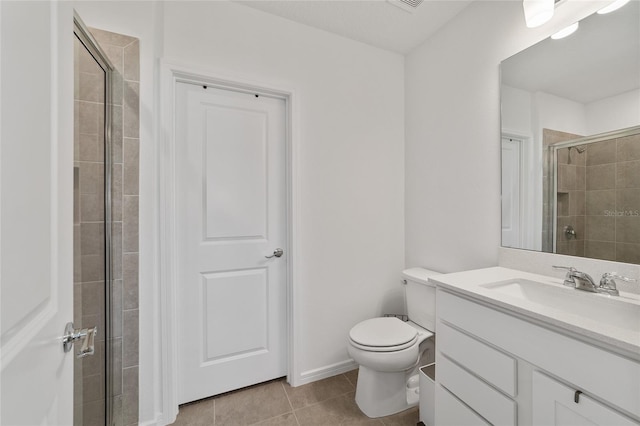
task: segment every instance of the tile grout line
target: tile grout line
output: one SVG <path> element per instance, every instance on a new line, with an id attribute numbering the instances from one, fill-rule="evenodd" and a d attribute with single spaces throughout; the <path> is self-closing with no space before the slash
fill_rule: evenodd
<path id="1" fill-rule="evenodd" d="M 352 391 L 356 391 L 357 387 L 357 384 L 352 383 L 352 382 L 349 378 L 345 373 L 342 373 L 342 374 L 350 385 L 353 387 Z"/>
<path id="2" fill-rule="evenodd" d="M 293 407 L 293 405 L 290 400 L 289 396 L 284 385 L 284 383 L 287 381 L 285 380 L 286 381 L 281 381 L 281 385 L 286 397 L 291 409 L 291 411 L 293 415 L 297 425 L 300 426 L 300 424 L 299 422 L 295 411 L 296 411 Z"/>
<path id="3" fill-rule="evenodd" d="M 299 411 L 325 403 L 332 400 L 345 397 L 345 396 L 354 391 L 350 391 L 345 393 L 333 396 L 329 398 L 307 405 L 304 406 L 297 409 L 293 410 L 293 412 Z"/>
<path id="4" fill-rule="evenodd" d="M 135 39 L 131 41 L 131 42 L 126 45 L 122 47 L 123 50 L 128 47 L 137 42 L 139 42 L 139 39 L 134 37 L 130 37 Z"/>
<path id="5" fill-rule="evenodd" d="M 341 394 L 336 395 L 321 401 L 317 401 L 311 404 L 303 406 L 297 409 L 293 409 L 293 407 L 289 399 L 289 397 L 285 388 L 285 394 L 290 403 L 293 411 L 292 411 L 294 415 L 299 426 L 301 426 L 297 416 L 296 412 L 305 409 L 319 405 L 328 401 L 335 400 L 333 399 L 341 398 L 355 391 L 355 387 L 343 372 L 342 376 L 343 375 L 347 381 L 347 382 L 354 388 L 350 390 Z M 284 383 L 283 386 L 284 388 Z"/>

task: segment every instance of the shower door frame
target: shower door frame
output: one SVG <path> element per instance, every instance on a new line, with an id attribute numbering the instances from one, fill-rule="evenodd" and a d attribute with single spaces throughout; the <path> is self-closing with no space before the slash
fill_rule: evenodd
<path id="1" fill-rule="evenodd" d="M 112 425 L 113 411 L 113 370 L 111 338 L 112 334 L 111 319 L 112 294 L 113 290 L 111 253 L 112 245 L 112 215 L 111 208 L 112 151 L 112 99 L 113 95 L 112 88 L 114 67 L 100 46 L 90 32 L 76 11 L 74 9 L 74 34 L 105 73 L 104 102 L 104 201 L 105 205 L 104 216 L 104 222 L 105 248 L 104 252 L 105 260 L 105 299 L 104 334 L 105 338 L 104 351 L 104 373 L 105 377 L 104 400 L 105 413 L 104 418 L 106 426 Z"/>
<path id="2" fill-rule="evenodd" d="M 549 190 L 547 196 L 548 205 L 551 210 L 551 227 L 549 228 L 552 235 L 552 253 L 557 253 L 557 213 L 558 171 L 558 163 L 557 158 L 559 149 L 567 148 L 576 146 L 605 141 L 612 139 L 634 135 L 640 133 L 640 125 L 627 128 L 569 140 L 557 143 L 549 146 L 550 150 L 548 160 L 550 164 L 548 168 L 552 173 L 552 179 L 549 179 Z"/>

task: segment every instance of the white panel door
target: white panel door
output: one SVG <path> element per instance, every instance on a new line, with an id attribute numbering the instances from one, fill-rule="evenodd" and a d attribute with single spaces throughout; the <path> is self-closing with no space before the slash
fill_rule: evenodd
<path id="1" fill-rule="evenodd" d="M 521 200 L 520 187 L 521 189 L 521 159 L 522 141 L 504 137 L 502 140 L 502 245 L 506 247 L 521 247 L 521 235 L 520 222 L 521 214 L 520 210 Z"/>
<path id="2" fill-rule="evenodd" d="M 176 92 L 176 184 L 178 259 L 178 323 L 179 403 L 192 401 L 286 375 L 287 370 L 286 311 L 286 107 L 283 99 L 256 95 L 178 82 Z M 277 249 L 283 249 L 283 256 L 267 258 Z"/>
<path id="3" fill-rule="evenodd" d="M 65 2 L 0 2 L 1 76 L 0 231 L 1 240 L 0 261 L 1 322 L 0 345 L 0 425 L 72 424 L 73 408 L 72 401 L 73 353 L 64 353 L 61 341 L 66 322 L 73 319 L 72 296 L 72 249 L 73 163 L 72 104 L 73 86 L 72 49 L 73 23 L 71 6 Z"/>
<path id="4" fill-rule="evenodd" d="M 537 371 L 533 371 L 533 425 L 565 426 L 638 426 L 640 423 L 634 421 L 611 408 L 604 405 L 584 394 L 578 395 L 576 403 L 576 390 L 549 377 Z"/>

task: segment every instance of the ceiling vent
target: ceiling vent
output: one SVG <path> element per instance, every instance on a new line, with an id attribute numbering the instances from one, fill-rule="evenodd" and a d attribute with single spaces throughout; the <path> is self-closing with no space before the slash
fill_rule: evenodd
<path id="1" fill-rule="evenodd" d="M 387 2 L 395 6 L 400 8 L 405 11 L 410 13 L 414 13 L 415 9 L 424 1 L 422 0 L 387 0 Z"/>

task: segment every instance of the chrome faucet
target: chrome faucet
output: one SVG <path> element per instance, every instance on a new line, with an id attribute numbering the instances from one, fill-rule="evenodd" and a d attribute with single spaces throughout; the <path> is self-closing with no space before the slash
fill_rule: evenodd
<path id="1" fill-rule="evenodd" d="M 616 287 L 615 280 L 617 279 L 629 282 L 635 282 L 636 280 L 631 278 L 625 277 L 613 272 L 603 274 L 603 275 L 598 285 L 589 274 L 578 271 L 575 267 L 553 266 L 554 268 L 567 270 L 563 284 L 566 286 L 572 287 L 579 290 L 597 293 L 605 293 L 610 295 L 619 296 L 619 292 Z"/>
<path id="2" fill-rule="evenodd" d="M 598 287 L 593 279 L 589 274 L 578 271 L 575 267 L 553 266 L 554 268 L 559 269 L 563 269 L 567 270 L 567 271 L 563 285 L 567 286 L 572 287 L 580 290 L 592 292 L 596 292 Z"/>

